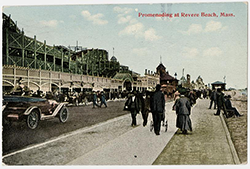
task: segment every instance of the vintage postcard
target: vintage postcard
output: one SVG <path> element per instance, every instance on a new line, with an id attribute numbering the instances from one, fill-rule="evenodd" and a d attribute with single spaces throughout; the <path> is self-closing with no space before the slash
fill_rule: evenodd
<path id="1" fill-rule="evenodd" d="M 156 165 L 232 165 L 248 167 L 248 112 L 247 108 L 248 98 L 248 2 L 174 2 L 162 1 L 158 2 L 142 1 L 128 3 L 108 2 L 61 2 L 40 4 L 24 2 L 13 3 L 5 1 L 2 6 L 2 50 L 1 54 L 2 78 L 2 165 L 12 166 L 29 165 L 42 166 L 46 165 L 89 166 L 117 165 L 121 166 Z"/>

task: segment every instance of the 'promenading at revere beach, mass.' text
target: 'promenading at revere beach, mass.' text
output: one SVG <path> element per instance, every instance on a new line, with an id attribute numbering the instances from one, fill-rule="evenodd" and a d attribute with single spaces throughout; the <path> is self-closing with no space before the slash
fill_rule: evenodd
<path id="1" fill-rule="evenodd" d="M 138 17 L 166 17 L 170 18 L 177 17 L 234 17 L 236 16 L 232 13 L 222 12 L 221 11 L 219 15 L 216 13 L 215 12 L 211 13 L 202 12 L 200 13 L 183 13 L 185 12 L 177 13 L 167 13 L 165 12 L 161 13 L 157 13 L 153 14 L 153 13 L 144 14 L 140 12 L 138 13 Z"/>

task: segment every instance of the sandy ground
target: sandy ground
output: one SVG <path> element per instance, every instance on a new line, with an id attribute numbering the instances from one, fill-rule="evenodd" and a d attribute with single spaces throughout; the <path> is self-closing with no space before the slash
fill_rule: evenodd
<path id="1" fill-rule="evenodd" d="M 230 94 L 232 97 L 232 99 L 231 99 L 233 107 L 236 107 L 240 114 L 244 114 L 244 116 L 239 117 L 225 118 L 226 123 L 228 127 L 232 140 L 234 144 L 240 160 L 242 164 L 243 163 L 247 163 L 247 121 L 248 117 L 247 106 L 247 98 L 246 96 L 242 96 L 240 92 L 238 91 L 230 91 L 232 92 L 227 92 L 224 94 Z"/>

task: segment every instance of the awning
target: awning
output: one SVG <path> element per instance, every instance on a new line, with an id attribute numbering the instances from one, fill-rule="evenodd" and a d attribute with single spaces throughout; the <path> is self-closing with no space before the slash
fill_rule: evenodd
<path id="1" fill-rule="evenodd" d="M 103 88 L 99 87 L 95 87 L 91 90 L 96 91 L 103 91 Z"/>

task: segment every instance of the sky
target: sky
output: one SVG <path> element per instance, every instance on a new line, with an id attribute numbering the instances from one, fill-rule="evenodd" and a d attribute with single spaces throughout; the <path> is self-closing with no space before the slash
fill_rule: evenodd
<path id="1" fill-rule="evenodd" d="M 114 55 L 122 65 L 129 66 L 130 69 L 143 75 L 146 69 L 156 72 L 156 67 L 162 62 L 169 74 L 173 76 L 177 72 L 177 78 L 181 79 L 183 68 L 185 76 L 190 73 L 192 80 L 196 81 L 197 77 L 201 76 L 205 84 L 212 83 L 216 81 L 220 81 L 224 82 L 224 77 L 226 77 L 227 88 L 233 87 L 238 89 L 247 87 L 247 64 L 248 60 L 247 27 L 247 4 L 242 2 L 189 3 L 172 3 L 165 1 L 151 3 L 143 1 L 136 4 L 118 4 L 114 2 L 111 4 L 79 4 L 79 1 L 73 4 L 65 3 L 61 1 L 56 1 L 57 3 L 32 4 L 26 3 L 22 4 L 14 3 L 5 4 L 2 11 L 16 21 L 19 28 L 24 30 L 25 35 L 31 37 L 35 35 L 38 41 L 43 42 L 46 40 L 47 45 L 54 45 L 75 46 L 77 42 L 79 46 L 90 48 L 98 48 L 108 50 L 110 59 Z M 139 14 L 160 14 L 164 13 L 174 15 L 171 17 L 139 17 Z M 218 17 L 201 17 L 202 12 L 209 14 L 215 13 Z M 180 13 L 191 14 L 198 14 L 198 17 L 183 17 Z M 225 17 L 220 17 L 221 12 L 233 14 L 233 16 Z M 179 17 L 175 17 L 174 14 L 179 14 Z"/>

